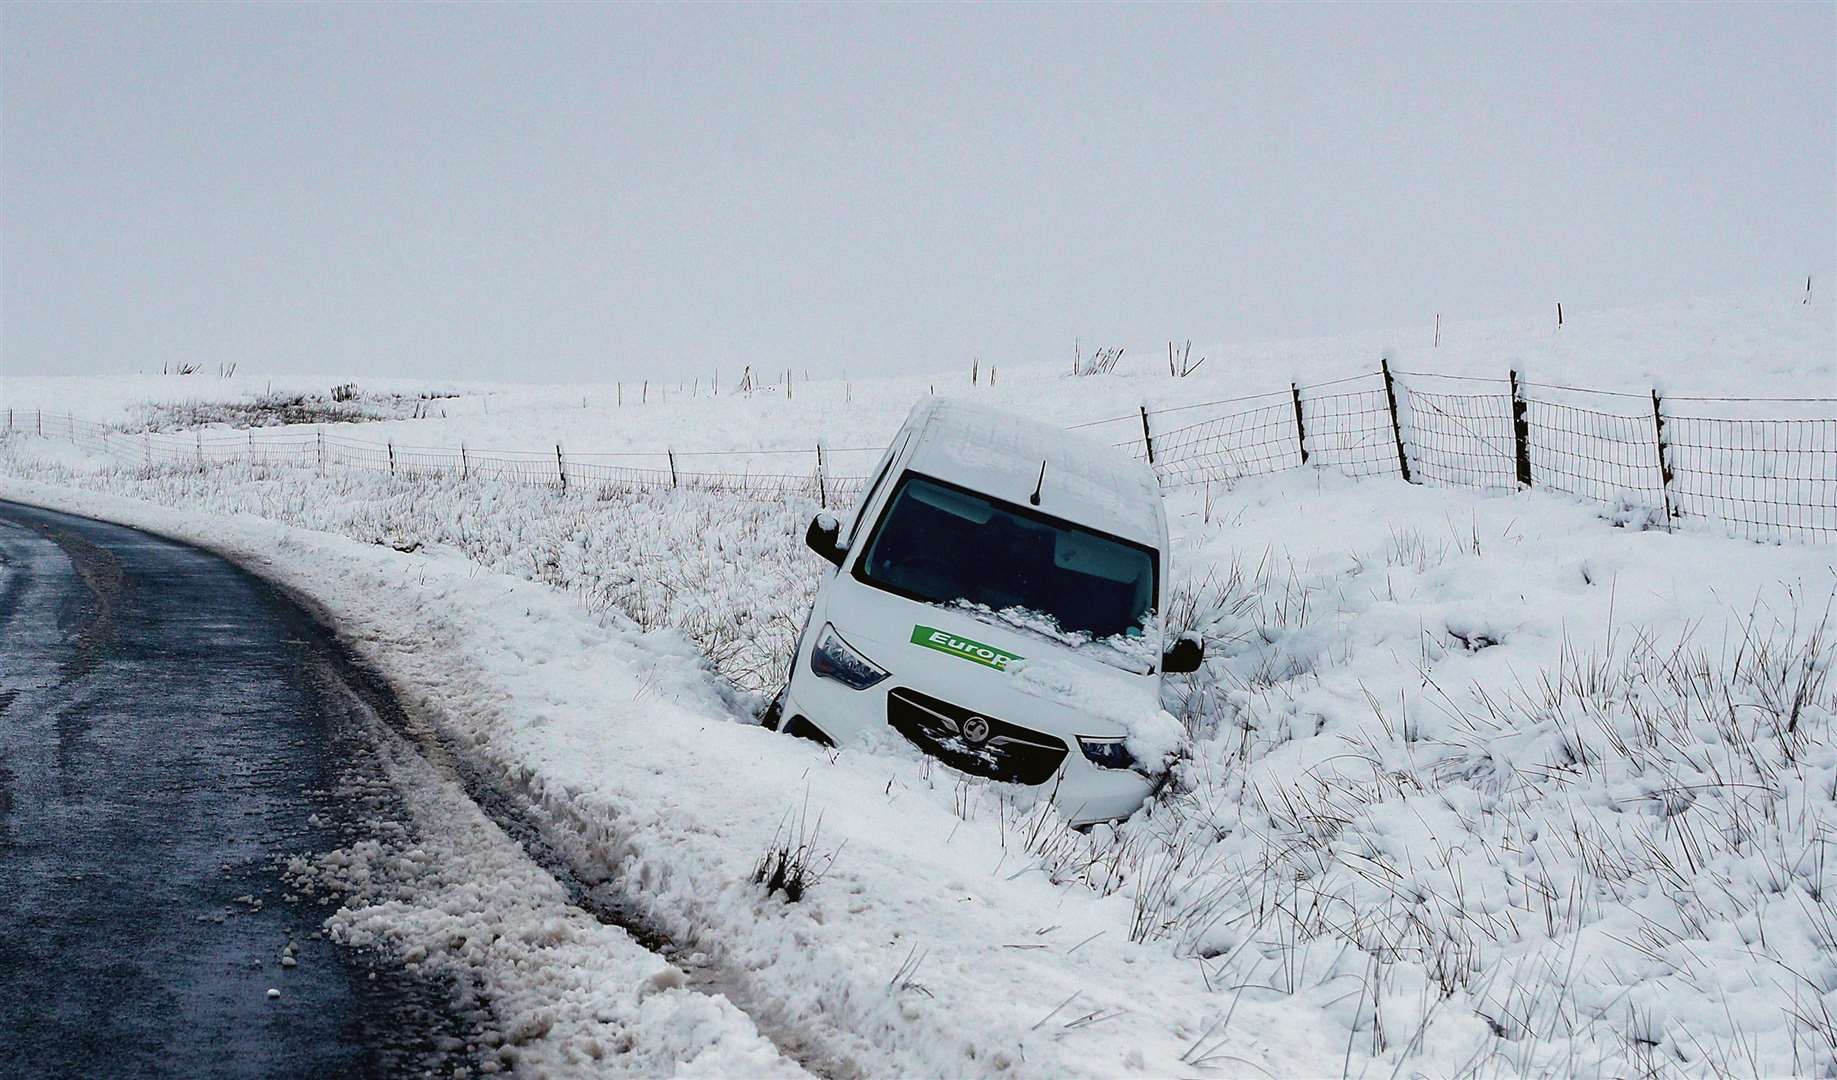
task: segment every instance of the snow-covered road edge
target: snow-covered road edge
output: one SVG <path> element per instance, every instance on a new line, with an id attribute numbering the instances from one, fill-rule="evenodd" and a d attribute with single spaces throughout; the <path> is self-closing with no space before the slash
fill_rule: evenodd
<path id="1" fill-rule="evenodd" d="M 574 873 L 617 893 L 617 899 L 678 945 L 685 967 L 707 964 L 712 979 L 769 1028 L 802 1035 L 801 1057 L 831 1071 L 946 1075 L 1006 1071 L 1094 1076 L 1179 1072 L 1182 1051 L 1218 1018 L 1197 970 L 1139 967 L 1151 956 L 1108 931 L 1128 921 L 1128 899 L 1069 893 L 1008 859 L 1002 822 L 953 812 L 950 784 L 907 756 L 858 755 L 841 764 L 802 743 L 736 724 L 701 659 L 682 641 L 585 614 L 577 599 L 546 587 L 484 571 L 454 554 L 426 550 L 411 554 L 249 517 L 208 515 L 3 478 L 0 497 L 103 518 L 212 548 L 315 604 L 365 660 L 390 677 L 404 706 L 542 811 L 549 845 L 566 855 Z M 1237 1049 L 1273 1071 L 1329 1072 L 1344 1066 L 1345 1049 L 1312 1045 L 1313 1009 L 1245 1000 L 1235 1019 L 1249 1035 Z M 786 819 L 807 809 L 823 854 L 843 852 L 828 880 L 801 904 L 787 905 L 750 882 L 750 868 Z M 1121 1040 L 1117 1028 L 1066 1021 L 1133 1013 Z"/>
<path id="2" fill-rule="evenodd" d="M 489 1071 L 516 1067 L 539 1074 L 582 1071 L 628 1075 L 805 1076 L 731 1001 L 695 990 L 672 962 L 572 902 L 566 889 L 466 795 L 450 770 L 437 767 L 357 697 L 345 705 L 366 717 L 379 768 L 402 800 L 408 831 L 390 839 L 364 839 L 320 859 L 295 859 L 288 875 L 291 888 L 331 890 L 346 904 L 326 925 L 336 941 L 394 952 L 408 967 L 445 977 L 464 990 L 469 1008 L 480 996 L 495 1018 L 480 1031 L 474 1057 Z M 115 522 L 210 549 L 274 583 L 325 620 L 350 614 L 355 591 L 390 580 L 389 553 L 259 521 L 198 518 L 128 500 L 6 481 L 0 484 L 0 498 Z M 349 639 L 373 662 L 389 655 L 373 633 Z M 344 571 L 332 578 L 322 572 L 334 564 Z"/>

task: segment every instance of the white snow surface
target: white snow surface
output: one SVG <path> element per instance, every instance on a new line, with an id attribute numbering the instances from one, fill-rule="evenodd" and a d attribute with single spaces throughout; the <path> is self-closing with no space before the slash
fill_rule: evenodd
<path id="1" fill-rule="evenodd" d="M 673 634 L 643 633 L 613 612 L 591 613 L 570 594 L 492 572 L 437 546 L 407 552 L 242 516 L 209 514 L 7 479 L 0 494 L 106 516 L 211 544 L 321 601 L 367 656 L 487 765 L 546 809 L 555 845 L 725 971 L 753 1010 L 867 1072 L 1094 1076 L 1183 1074 L 1196 1056 L 1224 1069 L 1296 1076 L 1395 1064 L 1452 1072 L 1464 1061 L 1560 1072 L 1580 1057 L 1614 1072 L 1647 1043 L 1614 1034 L 1638 1029 L 1684 1073 L 1751 1043 L 1765 1072 L 1813 1069 L 1811 1038 L 1788 1017 L 1827 1002 L 1837 974 L 1812 892 L 1837 886 L 1810 853 L 1831 821 L 1827 689 L 1806 704 L 1810 749 L 1760 850 L 1665 878 L 1643 871 L 1610 888 L 1582 842 L 1563 839 L 1579 812 L 1611 814 L 1583 831 L 1618 852 L 1667 841 L 1654 816 L 1616 812 L 1686 785 L 1668 760 L 1608 771 L 1541 803 L 1501 768 L 1544 770 L 1563 743 L 1609 737 L 1564 732 L 1536 711 L 1483 724 L 1478 695 L 1529 695 L 1571 655 L 1602 655 L 1609 632 L 1665 650 L 1680 637 L 1725 650 L 1749 612 L 1814 620 L 1834 585 L 1830 551 L 1619 529 L 1584 506 L 1539 494 L 1497 499 L 1310 472 L 1240 486 L 1225 519 L 1194 496 L 1175 500 L 1176 558 L 1216 657 L 1182 717 L 1196 728 L 1176 793 L 1121 828 L 1078 837 L 1013 791 L 964 783 L 925 759 L 892 751 L 825 753 L 740 723 L 703 659 Z M 819 824 L 814 842 L 835 866 L 796 906 L 765 897 L 748 872 L 789 814 Z M 634 986 L 662 964 L 599 969 L 586 951 L 542 950 L 560 988 L 586 963 L 596 986 Z M 589 1060 L 569 1053 L 582 1029 L 559 1025 L 519 1048 L 534 1060 Z M 1728 895 L 1726 916 L 1667 907 L 1678 888 L 1700 897 L 1711 879 Z M 1767 942 L 1716 952 L 1642 936 L 1675 932 Z M 521 993 L 505 999 L 507 1031 L 552 1005 Z M 1367 952 L 1330 915 L 1373 911 Z M 458 901 L 465 911 L 524 902 L 519 888 Z M 1324 805 L 1345 816 L 1315 850 L 1294 842 L 1326 829 Z M 225 498 L 276 483 L 221 475 Z M 1582 703 L 1582 715 L 1620 724 L 1607 702 Z M 419 916 L 403 913 L 393 934 L 413 942 Z M 1458 980 L 1429 947 L 1451 940 Z M 1564 992 L 1536 980 L 1575 969 Z M 1368 881 L 1377 864 L 1403 876 Z"/>
<path id="2" fill-rule="evenodd" d="M 574 869 L 704 960 L 679 986 L 660 958 L 572 910 L 481 823 L 453 812 L 453 849 L 502 854 L 504 888 L 476 889 L 405 852 L 350 853 L 350 871 L 389 889 L 356 892 L 333 926 L 423 963 L 456 934 L 466 942 L 437 963 L 470 965 L 527 1071 L 741 1074 L 792 1067 L 761 1035 L 795 1033 L 803 1062 L 824 1073 L 943 1076 L 1833 1074 L 1837 1064 L 1837 865 L 1826 854 L 1837 819 L 1837 686 L 1829 681 L 1837 550 L 1679 533 L 1543 491 L 1500 495 L 1303 470 L 1171 497 L 1170 630 L 1200 629 L 1210 658 L 1195 678 L 1170 680 L 1174 782 L 1126 824 L 1070 833 L 1034 791 L 970 781 L 894 742 L 827 753 L 745 722 L 797 630 L 822 565 L 798 543 L 812 507 L 685 490 L 602 500 L 511 486 L 267 466 L 124 469 L 49 439 L 13 437 L 0 450 L 0 496 L 93 514 L 211 545 L 315 600 L 424 721 L 539 813 L 545 839 Z M 1544 379 L 1637 388 L 1668 371 L 1701 393 L 1832 394 L 1831 309 L 1771 299 L 1652 309 L 1607 320 L 1567 305 L 1565 330 L 1444 327 L 1441 349 L 1391 356 L 1423 365 L 1464 349 L 1478 374 L 1521 359 Z M 580 388 L 505 392 L 483 415 L 366 426 L 426 432 L 426 442 L 540 431 L 642 446 L 678 436 L 750 449 L 816 438 L 885 440 L 915 396 L 913 380 L 797 385 L 794 398 L 671 397 L 667 404 L 579 410 Z M 1218 353 L 1187 386 L 1152 372 L 1080 379 L 1003 370 L 996 390 L 1061 423 L 1216 393 L 1288 356 L 1309 379 L 1366 364 L 1365 344 L 1348 338 L 1328 348 Z M 833 865 L 795 905 L 750 880 L 759 857 L 788 831 Z M 30 390 L 102 409 L 114 391 L 96 381 Z"/>
<path id="3" fill-rule="evenodd" d="M 1837 277 L 1821 274 L 1812 304 L 1802 304 L 1803 278 L 1737 293 L 1628 309 L 1592 310 L 1583 298 L 1568 297 L 1560 331 L 1552 317 L 1469 320 L 1447 311 L 1436 346 L 1431 312 L 1417 326 L 1317 339 L 1194 346 L 1207 362 L 1187 379 L 1169 377 L 1162 342 L 1131 343 L 1114 375 L 1068 378 L 1070 342 L 1065 357 L 983 358 L 972 386 L 970 364 L 940 357 L 936 370 L 894 377 L 850 378 L 833 364 L 793 370 L 787 395 L 783 373 L 754 372 L 757 392 L 737 394 L 740 363 L 718 362 L 678 379 L 559 385 L 411 382 L 331 369 L 322 374 L 270 374 L 251 361 L 229 379 L 136 373 L 132 359 L 107 378 L 0 375 L 0 408 L 14 408 L 17 420 L 39 408 L 111 423 L 141 420 L 149 402 L 245 401 L 267 394 L 328 394 L 335 385 L 354 381 L 365 393 L 415 395 L 429 391 L 461 395 L 430 401 L 426 419 L 326 426 L 364 440 L 450 449 L 548 451 L 559 444 L 572 456 L 644 454 L 635 464 L 657 467 L 664 448 L 676 449 L 682 469 L 809 473 L 819 439 L 829 448 L 832 475 L 859 476 L 870 468 L 915 401 L 928 394 L 973 394 L 975 400 L 1064 426 L 1151 410 L 1230 398 L 1372 373 L 1385 355 L 1396 369 L 1502 379 L 1510 368 L 1541 382 L 1644 394 L 1662 381 L 1668 394 L 1837 397 Z M 710 397 L 717 365 L 721 392 Z M 1114 442 L 1131 433 L 1116 424 Z"/>
<path id="4" fill-rule="evenodd" d="M 612 879 L 687 948 L 708 952 L 777 1023 L 802 1031 L 827 1055 L 852 1060 L 865 1074 L 1102 1076 L 1175 1073 L 1186 1044 L 1215 1021 L 1219 1006 L 1194 965 L 1127 942 L 1128 899 L 1058 882 L 1020 848 L 994 792 L 973 791 L 966 821 L 952 810 L 959 782 L 920 757 L 832 754 L 733 720 L 698 657 L 677 642 L 588 614 L 565 592 L 481 571 L 460 556 L 430 550 L 411 554 L 248 517 L 210 515 L 6 478 L 0 496 L 108 518 L 214 547 L 322 603 L 351 641 L 405 692 L 409 706 L 442 722 L 489 767 L 526 792 L 551 816 L 553 842 L 586 874 Z M 515 920 L 514 908 L 543 906 L 539 883 L 519 879 L 512 888 L 415 898 L 405 911 L 369 903 L 338 921 L 365 935 L 402 942 L 413 958 L 417 939 L 436 936 L 426 911 L 448 909 L 461 927 Z M 839 856 L 826 877 L 798 905 L 767 897 L 749 873 L 785 819 L 806 806 L 819 849 Z M 1338 1053 L 1292 1022 L 1292 1004 L 1244 1002 L 1238 1015 L 1248 1031 L 1287 1032 L 1287 1038 L 1251 1037 L 1235 1049 L 1274 1071 L 1331 1072 Z M 584 949 L 540 949 L 504 962 L 555 965 L 523 980 L 632 996 L 660 962 L 599 961 Z M 519 993 L 501 1024 L 514 1031 L 554 1004 Z M 575 1038 L 557 1027 L 522 1044 L 530 1056 L 551 1038 Z M 585 927 L 558 914 L 557 945 Z M 1113 1021 L 1066 1028 L 1067 1021 L 1115 1013 Z M 895 985 L 894 975 L 916 958 L 917 969 Z"/>

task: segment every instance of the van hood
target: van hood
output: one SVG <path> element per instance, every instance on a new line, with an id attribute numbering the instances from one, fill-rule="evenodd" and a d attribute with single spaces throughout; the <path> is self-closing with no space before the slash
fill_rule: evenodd
<path id="1" fill-rule="evenodd" d="M 1160 706 L 1160 675 L 1130 673 L 1061 644 L 965 609 L 922 603 L 854 581 L 832 592 L 826 616 L 848 642 L 891 674 L 891 683 L 936 696 L 967 709 L 1062 738 L 1076 755 L 1075 737 L 1123 738 L 1137 761 L 1152 769 L 1165 762 L 1178 747 L 1185 732 L 1181 724 Z"/>

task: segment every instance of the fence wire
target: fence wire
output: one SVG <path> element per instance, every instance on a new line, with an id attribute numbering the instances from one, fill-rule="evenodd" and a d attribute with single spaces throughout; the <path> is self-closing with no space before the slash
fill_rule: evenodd
<path id="1" fill-rule="evenodd" d="M 1650 520 L 1667 520 L 1664 486 L 1659 456 L 1658 432 L 1651 412 L 1632 414 L 1531 397 L 1525 401 L 1528 424 L 1528 449 L 1533 485 L 1546 487 L 1626 510 L 1643 511 Z"/>
<path id="2" fill-rule="evenodd" d="M 1176 487 L 1208 480 L 1232 480 L 1296 468 L 1301 464 L 1294 411 L 1291 402 L 1285 400 L 1222 416 L 1192 420 L 1170 430 L 1133 440 L 1133 448 L 1143 457 L 1152 438 L 1155 468 L 1165 486 Z"/>
<path id="3" fill-rule="evenodd" d="M 1302 403 L 1310 465 L 1333 467 L 1354 476 L 1400 475 L 1402 470 L 1389 408 L 1379 374 L 1368 378 L 1381 384 L 1365 389 L 1343 390 L 1330 395 L 1314 396 L 1302 387 Z"/>
<path id="4" fill-rule="evenodd" d="M 1332 468 L 1356 476 L 1406 475 L 1415 482 L 1507 492 L 1529 483 L 1609 506 L 1624 523 L 1671 525 L 1701 521 L 1759 541 L 1837 541 L 1837 399 L 1687 398 L 1689 414 L 1671 414 L 1658 396 L 1392 370 L 1273 392 L 1152 410 L 1076 425 L 1142 460 L 1151 460 L 1165 488 L 1246 478 L 1307 466 Z M 633 451 L 572 455 L 554 450 L 474 450 L 367 442 L 336 432 L 275 429 L 126 432 L 70 415 L 7 411 L 5 434 L 64 438 L 131 468 L 192 467 L 238 463 L 318 469 L 356 469 L 408 477 L 453 476 L 551 487 L 609 497 L 623 491 L 675 488 L 779 499 L 797 497 L 832 506 L 852 505 L 882 448 L 739 451 Z M 1801 416 L 1712 415 L 1755 409 L 1809 413 Z M 772 463 L 762 470 L 724 468 L 737 458 Z"/>
<path id="5" fill-rule="evenodd" d="M 1837 417 L 1758 420 L 1696 416 L 1666 416 L 1664 422 L 1671 479 L 1670 489 L 1673 511 L 1681 518 L 1700 517 L 1732 523 L 1746 536 L 1761 539 L 1827 540 L 1837 535 Z"/>
<path id="6" fill-rule="evenodd" d="M 1135 420 L 1139 431 L 1114 445 L 1145 461 L 1151 444 L 1154 466 L 1165 488 L 1251 477 L 1309 465 L 1333 467 L 1354 476 L 1397 475 L 1401 471 L 1392 423 L 1380 376 L 1376 373 L 1307 387 L 1145 412 L 1145 417 L 1100 421 L 1101 425 Z M 1349 384 L 1360 382 L 1369 384 L 1363 389 Z"/>
<path id="7" fill-rule="evenodd" d="M 1510 396 L 1505 394 L 1455 394 L 1412 390 L 1407 394 L 1409 421 L 1407 445 L 1414 479 L 1439 485 L 1510 491 L 1516 486 L 1516 464 Z"/>

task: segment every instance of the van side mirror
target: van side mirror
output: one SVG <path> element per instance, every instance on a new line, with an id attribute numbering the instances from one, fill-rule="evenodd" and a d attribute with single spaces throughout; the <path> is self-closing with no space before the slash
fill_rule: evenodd
<path id="1" fill-rule="evenodd" d="M 834 565 L 840 566 L 846 553 L 840 542 L 841 525 L 834 515 L 824 512 L 813 517 L 806 532 L 805 541 L 808 547 Z"/>
<path id="2" fill-rule="evenodd" d="M 1193 634 L 1185 634 L 1164 651 L 1161 668 L 1165 674 L 1182 674 L 1198 671 L 1204 659 L 1204 648 L 1203 641 Z"/>

